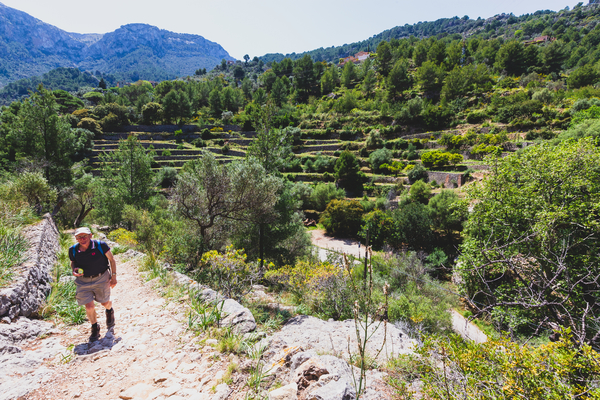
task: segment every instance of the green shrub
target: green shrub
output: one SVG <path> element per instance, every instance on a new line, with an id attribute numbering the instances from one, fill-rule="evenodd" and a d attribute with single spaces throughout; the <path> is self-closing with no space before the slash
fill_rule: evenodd
<path id="1" fill-rule="evenodd" d="M 167 157 L 171 156 L 171 151 L 168 149 L 166 149 L 162 151 L 161 154 L 163 157 Z"/>
<path id="2" fill-rule="evenodd" d="M 138 244 L 135 233 L 127 230 L 123 228 L 119 228 L 110 232 L 107 236 L 109 240 L 116 242 L 124 246 L 134 247 Z"/>
<path id="3" fill-rule="evenodd" d="M 211 132 L 208 128 L 204 128 L 201 133 L 201 138 L 204 140 L 208 140 L 212 139 L 213 136 Z"/>
<path id="4" fill-rule="evenodd" d="M 324 212 L 321 214 L 319 222 L 324 226 L 328 234 L 342 236 L 355 236 L 358 232 L 362 223 L 362 217 L 364 209 L 360 202 L 353 200 L 337 200 L 333 199 L 327 206 Z"/>
<path id="5" fill-rule="evenodd" d="M 203 139 L 199 138 L 192 140 L 192 145 L 193 145 L 198 148 L 201 148 L 206 147 L 206 144 Z"/>
<path id="6" fill-rule="evenodd" d="M 437 399 L 528 399 L 536 400 L 549 399 L 596 399 L 600 397 L 600 389 L 596 383 L 600 373 L 599 354 L 589 346 L 579 345 L 570 332 L 564 330 L 560 335 L 560 340 L 538 346 L 513 342 L 506 338 L 494 339 L 478 344 L 469 340 L 465 341 L 457 335 L 446 337 L 425 336 L 422 346 L 415 348 L 415 354 L 402 355 L 389 364 L 392 386 L 396 388 L 398 398 L 415 398 L 416 393 L 412 390 L 413 384 L 418 382 L 419 391 L 418 398 Z"/>
<path id="7" fill-rule="evenodd" d="M 426 169 L 420 164 L 416 164 L 412 169 L 408 170 L 407 174 L 409 179 L 411 183 L 413 183 L 419 180 L 427 181 L 428 179 L 428 175 Z M 408 165 L 407 168 L 409 167 Z"/>
<path id="8" fill-rule="evenodd" d="M 374 172 L 379 171 L 382 164 L 388 165 L 392 163 L 392 152 L 386 148 L 382 148 L 375 151 L 369 155 L 369 162 Z"/>
<path id="9" fill-rule="evenodd" d="M 338 188 L 332 183 L 320 183 L 315 186 L 309 199 L 309 207 L 318 211 L 324 211 L 331 200 L 338 199 L 343 199 L 345 196 L 345 190 Z"/>

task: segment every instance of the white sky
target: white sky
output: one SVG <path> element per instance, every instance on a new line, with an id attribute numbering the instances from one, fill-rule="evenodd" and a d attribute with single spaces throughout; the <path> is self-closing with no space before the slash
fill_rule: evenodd
<path id="1" fill-rule="evenodd" d="M 36 18 L 69 32 L 84 33 L 107 33 L 129 23 L 145 23 L 174 32 L 196 34 L 218 43 L 235 59 L 242 59 L 245 54 L 249 54 L 251 58 L 269 53 L 296 53 L 361 41 L 390 28 L 401 25 L 467 15 L 474 19 L 478 17 L 486 18 L 502 13 L 524 14 L 547 9 L 555 11 L 575 6 L 579 1 L 565 0 L 445 0 L 413 1 L 405 0 L 265 0 L 259 1 L 237 0 L 1 0 L 5 5 L 23 11 Z"/>

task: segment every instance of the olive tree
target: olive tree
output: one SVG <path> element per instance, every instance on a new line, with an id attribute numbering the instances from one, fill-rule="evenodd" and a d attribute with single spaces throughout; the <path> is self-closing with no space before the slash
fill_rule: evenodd
<path id="1" fill-rule="evenodd" d="M 260 223 L 267 223 L 275 217 L 273 207 L 277 201 L 277 193 L 282 183 L 280 179 L 267 174 L 262 166 L 252 159 L 241 162 L 235 162 L 225 165 L 218 162 L 212 153 L 206 152 L 199 158 L 187 164 L 180 174 L 179 178 L 172 192 L 171 198 L 177 212 L 187 219 L 194 221 L 198 228 L 203 242 L 202 246 L 211 247 L 223 230 L 236 229 L 235 225 L 249 222 Z"/>

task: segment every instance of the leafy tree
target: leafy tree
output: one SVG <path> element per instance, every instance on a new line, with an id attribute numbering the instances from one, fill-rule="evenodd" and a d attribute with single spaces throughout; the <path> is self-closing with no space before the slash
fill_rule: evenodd
<path id="1" fill-rule="evenodd" d="M 253 84 L 251 80 L 247 77 L 245 77 L 242 82 L 241 88 L 243 93 L 247 100 L 252 98 Z"/>
<path id="2" fill-rule="evenodd" d="M 568 87 L 571 89 L 574 89 L 595 84 L 600 78 L 600 74 L 599 74 L 594 66 L 590 64 L 586 64 L 572 72 L 569 76 L 567 80 Z"/>
<path id="3" fill-rule="evenodd" d="M 241 65 L 237 65 L 234 67 L 233 74 L 234 78 L 238 81 L 239 81 L 243 80 L 245 76 L 245 72 L 243 67 Z"/>
<path id="4" fill-rule="evenodd" d="M 276 105 L 280 107 L 287 101 L 288 95 L 288 88 L 283 81 L 282 78 L 277 78 L 273 86 L 271 93 L 271 97 Z"/>
<path id="5" fill-rule="evenodd" d="M 568 48 L 562 40 L 557 40 L 552 42 L 543 48 L 541 57 L 542 59 L 542 63 L 546 72 L 550 73 L 554 72 L 557 73 L 561 71 L 563 63 L 566 61 L 568 54 Z"/>
<path id="6" fill-rule="evenodd" d="M 70 113 L 76 110 L 84 107 L 83 101 L 64 90 L 53 90 L 52 93 L 58 106 L 58 110 L 61 114 L 65 114 Z"/>
<path id="7" fill-rule="evenodd" d="M 13 134 L 18 144 L 18 152 L 24 156 L 39 160 L 43 166 L 44 175 L 49 184 L 62 186 L 70 184 L 72 177 L 71 171 L 72 161 L 71 157 L 73 153 L 72 142 L 74 137 L 70 127 L 58 114 L 58 108 L 53 94 L 40 85 L 37 92 L 32 94 L 30 98 L 24 101 L 18 112 L 18 116 L 13 127 Z"/>
<path id="8" fill-rule="evenodd" d="M 347 88 L 352 88 L 358 76 L 355 65 L 351 62 L 348 62 L 344 65 L 341 76 L 341 81 L 343 85 Z"/>
<path id="9" fill-rule="evenodd" d="M 14 182 L 14 187 L 18 193 L 24 196 L 31 207 L 39 214 L 41 214 L 43 210 L 47 209 L 50 204 L 56 201 L 57 195 L 57 191 L 53 189 L 45 177 L 40 172 L 25 172 L 17 176 Z"/>
<path id="10" fill-rule="evenodd" d="M 142 111 L 142 118 L 144 123 L 149 124 L 154 124 L 159 123 L 162 119 L 163 112 L 163 108 L 161 104 L 154 102 L 149 102 L 143 106 Z"/>
<path id="11" fill-rule="evenodd" d="M 100 218 L 113 225 L 120 223 L 122 218 L 121 214 L 125 205 L 131 205 L 141 209 L 147 206 L 147 202 L 154 191 L 153 185 L 154 179 L 154 174 L 151 167 L 152 157 L 134 136 L 130 136 L 125 140 L 120 140 L 119 149 L 113 152 L 103 154 L 100 158 L 102 162 L 102 178 L 96 184 L 94 193 L 97 200 L 97 208 Z"/>
<path id="12" fill-rule="evenodd" d="M 362 217 L 364 209 L 360 202 L 353 200 L 334 200 L 336 199 L 330 201 L 325 210 L 321 215 L 319 221 L 325 228 L 328 234 L 342 236 L 355 236 L 358 232 L 362 222 Z"/>
<path id="13" fill-rule="evenodd" d="M 294 82 L 300 102 L 305 102 L 316 87 L 317 80 L 316 79 L 313 67 L 313 60 L 307 53 L 305 56 L 295 62 L 293 70 L 294 78 Z"/>
<path id="14" fill-rule="evenodd" d="M 361 90 L 363 94 L 366 98 L 370 98 L 372 95 L 376 87 L 377 80 L 375 74 L 376 73 L 372 70 L 368 70 L 365 74 L 363 80 L 361 88 Z"/>
<path id="15" fill-rule="evenodd" d="M 260 220 L 256 220 L 241 229 L 236 229 L 236 234 L 233 243 L 240 248 L 244 248 L 249 256 L 272 261 L 279 265 L 293 265 L 299 257 L 306 255 L 307 251 L 310 247 L 310 239 L 303 223 L 303 215 L 300 209 L 301 205 L 300 196 L 296 186 L 290 182 L 283 182 L 276 195 L 277 201 L 274 206 L 272 219 L 265 219 L 259 215 Z"/>
<path id="16" fill-rule="evenodd" d="M 501 71 L 505 71 L 509 75 L 514 75 L 512 76 L 520 75 L 526 71 L 527 66 L 525 63 L 525 50 L 523 44 L 514 40 L 508 42 L 501 46 L 496 55 L 495 68 Z"/>
<path id="17" fill-rule="evenodd" d="M 382 164 L 392 164 L 392 152 L 386 148 L 376 150 L 369 155 L 369 162 L 373 171 L 379 171 Z"/>
<path id="18" fill-rule="evenodd" d="M 212 153 L 206 152 L 201 158 L 187 163 L 176 184 L 172 194 L 172 200 L 176 209 L 183 217 L 192 221 L 196 224 L 202 239 L 202 245 L 201 254 L 206 247 L 211 248 L 219 243 L 223 236 L 227 234 L 230 223 L 235 222 L 270 222 L 274 216 L 274 206 L 277 201 L 277 193 L 281 186 L 281 181 L 277 178 L 266 173 L 262 166 L 252 160 L 231 163 L 227 165 L 219 164 Z"/>
<path id="19" fill-rule="evenodd" d="M 417 164 L 407 174 L 410 182 L 413 183 L 419 180 L 424 180 L 425 182 L 428 178 L 428 175 L 426 170 L 421 164 Z"/>
<path id="20" fill-rule="evenodd" d="M 268 104 L 261 110 L 259 120 L 254 124 L 260 126 L 259 132 L 248 148 L 247 153 L 247 157 L 256 159 L 263 168 L 270 173 L 277 171 L 284 167 L 293 156 L 292 150 L 295 128 L 291 128 L 277 129 L 273 127 L 273 119 L 277 110 L 272 105 Z"/>
<path id="21" fill-rule="evenodd" d="M 73 222 L 73 227 L 79 227 L 87 215 L 94 209 L 93 202 L 94 193 L 93 192 L 93 183 L 94 177 L 90 174 L 85 173 L 73 182 L 73 201 L 75 201 L 78 206 L 77 216 Z"/>
<path id="22" fill-rule="evenodd" d="M 420 84 L 424 91 L 435 91 L 440 90 L 443 84 L 444 77 L 445 73 L 443 69 L 439 66 L 430 61 L 425 61 L 417 70 L 415 74 L 418 83 Z"/>
<path id="23" fill-rule="evenodd" d="M 599 256 L 597 237 L 600 232 L 598 217 L 598 200 L 600 192 L 600 152 L 590 139 L 563 142 L 555 147 L 545 144 L 530 147 L 524 151 L 496 161 L 491 174 L 479 185 L 473 186 L 469 191 L 469 199 L 476 202 L 465 228 L 465 238 L 459 264 L 459 272 L 462 278 L 461 289 L 480 313 L 490 314 L 497 325 L 513 334 L 534 334 L 561 326 L 570 329 L 578 343 L 597 345 L 600 339 Z"/>
<path id="24" fill-rule="evenodd" d="M 466 95 L 471 91 L 480 88 L 484 88 L 487 86 L 491 86 L 491 81 L 488 69 L 484 64 L 475 65 L 472 64 L 462 67 L 457 66 L 449 72 L 445 79 L 443 88 L 442 89 L 442 97 L 448 100 L 452 100 L 458 97 Z"/>
<path id="25" fill-rule="evenodd" d="M 327 205 L 331 200 L 335 199 L 339 200 L 345 198 L 345 190 L 338 188 L 332 183 L 318 183 L 313 190 L 310 196 L 309 203 L 304 206 L 311 207 L 318 211 L 324 211 Z"/>
<path id="26" fill-rule="evenodd" d="M 428 204 L 431 211 L 430 215 L 432 222 L 432 226 L 436 229 L 450 235 L 454 231 L 462 231 L 462 223 L 466 218 L 466 214 L 464 209 L 460 204 L 458 195 L 454 191 L 448 190 L 442 190 L 442 192 L 434 196 L 430 199 Z"/>
<path id="27" fill-rule="evenodd" d="M 434 239 L 431 227 L 430 211 L 428 206 L 418 201 L 414 201 L 405 203 L 392 212 L 392 218 L 394 222 L 392 236 L 389 241 L 391 245 L 397 249 L 426 249 L 430 247 Z"/>
<path id="28" fill-rule="evenodd" d="M 392 60 L 393 58 L 391 48 L 388 42 L 382 40 L 377 47 L 377 57 L 376 55 L 377 69 L 382 76 L 387 77 L 392 67 Z"/>
<path id="29" fill-rule="evenodd" d="M 411 85 L 411 79 L 408 73 L 408 68 L 407 64 L 405 60 L 398 60 L 394 65 L 387 78 L 387 85 L 389 92 L 390 96 L 394 97 L 401 93 L 405 90 L 409 89 Z"/>
<path id="30" fill-rule="evenodd" d="M 336 162 L 334 170 L 335 171 L 334 175 L 337 180 L 338 186 L 344 188 L 347 192 L 360 195 L 363 189 L 363 181 L 358 161 L 355 155 L 348 150 L 344 150 Z"/>
<path id="31" fill-rule="evenodd" d="M 432 62 L 437 65 L 441 65 L 444 61 L 446 57 L 446 45 L 444 41 L 432 39 L 433 42 L 430 45 L 427 54 L 427 60 Z"/>
<path id="32" fill-rule="evenodd" d="M 321 77 L 320 83 L 321 85 L 321 94 L 325 95 L 334 91 L 338 84 L 339 79 L 338 74 L 338 66 L 331 66 L 325 71 Z"/>
<path id="33" fill-rule="evenodd" d="M 271 69 L 263 73 L 261 80 L 267 92 L 270 93 L 275 82 L 277 78 L 277 76 L 273 70 Z"/>
<path id="34" fill-rule="evenodd" d="M 428 203 L 431 196 L 431 187 L 426 183 L 420 180 L 411 185 L 409 193 L 409 197 L 410 201 L 417 202 L 424 204 Z"/>
<path id="35" fill-rule="evenodd" d="M 177 125 L 181 125 L 192 116 L 192 105 L 186 91 L 173 89 L 162 99 L 163 115 L 164 119 L 169 122 L 175 121 Z"/>

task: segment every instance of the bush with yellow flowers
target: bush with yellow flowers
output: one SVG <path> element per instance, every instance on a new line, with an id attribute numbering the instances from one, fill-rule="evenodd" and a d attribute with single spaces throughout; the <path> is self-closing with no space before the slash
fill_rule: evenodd
<path id="1" fill-rule="evenodd" d="M 224 253 L 213 250 L 203 254 L 201 261 L 204 278 L 225 296 L 240 301 L 242 297 L 251 290 L 252 284 L 257 283 L 260 277 L 260 272 L 257 263 L 246 263 L 246 255 L 243 249 L 239 250 L 234 249 L 233 246 L 228 246 Z"/>
<path id="2" fill-rule="evenodd" d="M 315 262 L 299 261 L 295 266 L 285 266 L 279 269 L 266 271 L 265 278 L 273 283 L 281 285 L 292 294 L 297 302 L 305 304 L 314 313 L 325 318 L 343 319 L 352 318 L 352 306 L 354 299 L 348 285 L 348 277 L 342 266 L 337 265 L 327 262 Z"/>
<path id="3" fill-rule="evenodd" d="M 575 343 L 568 329 L 562 332 L 560 340 L 541 345 L 521 344 L 503 338 L 480 344 L 463 340 L 456 335 L 449 338 L 431 337 L 425 339 L 423 345 L 412 355 L 403 355 L 393 361 L 389 366 L 390 382 L 401 398 L 456 399 L 600 399 L 600 354 L 587 345 Z M 410 389 L 422 386 L 419 390 Z"/>

